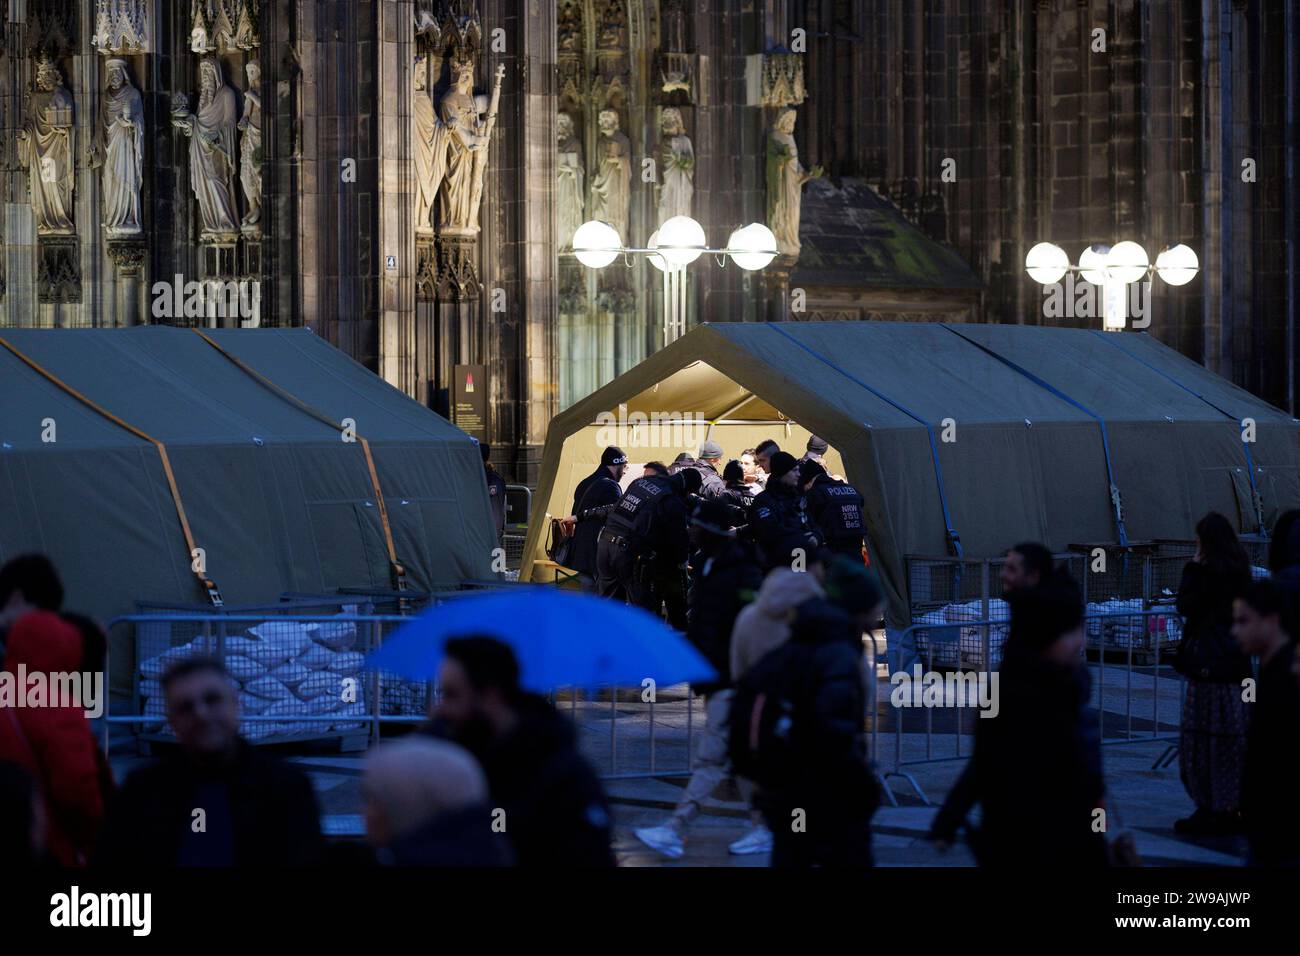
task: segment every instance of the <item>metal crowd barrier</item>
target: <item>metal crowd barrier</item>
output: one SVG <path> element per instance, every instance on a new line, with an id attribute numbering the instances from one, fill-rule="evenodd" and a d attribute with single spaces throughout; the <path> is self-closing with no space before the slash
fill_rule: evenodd
<path id="1" fill-rule="evenodd" d="M 990 695 L 993 691 L 992 674 L 998 671 L 1008 622 L 997 618 L 958 624 L 915 624 L 903 631 L 903 639 L 929 652 L 907 666 L 909 678 L 937 674 L 954 700 L 945 697 L 942 707 L 894 703 L 892 674 L 886 713 L 893 739 L 892 760 L 881 753 L 881 708 L 872 708 L 869 732 L 871 756 L 885 782 L 886 799 L 898 804 L 887 780 L 897 777 L 905 781 L 925 803 L 929 802 L 914 776 L 904 768 L 970 757 L 980 712 L 979 685 L 982 680 Z M 1186 680 L 1166 666 L 1172 658 L 1173 643 L 1162 638 L 1175 629 L 1181 635 L 1181 620 L 1167 608 L 1141 611 L 1084 615 L 1085 632 L 1098 638 L 1085 641 L 1084 658 L 1092 679 L 1091 694 L 1103 746 L 1159 741 L 1177 742 Z M 940 641 L 919 639 L 918 631 L 960 630 L 962 644 L 978 643 L 980 665 L 975 667 L 952 666 L 935 654 Z M 1156 768 L 1168 764 L 1168 750 L 1156 763 Z M 1139 659 L 1149 655 L 1150 663 L 1139 663 Z M 924 716 L 908 717 L 920 710 Z"/>
<path id="2" fill-rule="evenodd" d="M 432 681 L 410 681 L 392 674 L 360 670 L 360 660 L 410 617 L 387 614 L 242 614 L 154 613 L 123 616 L 109 622 L 110 647 L 122 629 L 130 628 L 134 652 L 129 713 L 114 709 L 112 694 L 104 716 L 104 745 L 107 752 L 111 728 L 132 728 L 138 747 L 174 742 L 162 706 L 159 680 L 166 667 L 192 654 L 222 659 L 240 685 L 242 734 L 256 744 L 337 745 L 340 750 L 358 750 L 376 743 L 387 731 L 424 722 L 437 695 Z M 689 774 L 697 719 L 702 719 L 702 702 L 684 685 L 657 688 L 652 696 L 639 687 L 592 690 L 557 689 L 549 696 L 557 708 L 573 720 L 581 750 L 605 780 Z M 115 662 L 110 657 L 104 678 L 110 687 Z"/>

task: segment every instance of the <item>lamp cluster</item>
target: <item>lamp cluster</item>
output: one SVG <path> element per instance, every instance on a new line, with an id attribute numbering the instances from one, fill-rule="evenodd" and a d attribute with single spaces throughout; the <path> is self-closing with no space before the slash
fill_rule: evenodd
<path id="1" fill-rule="evenodd" d="M 676 216 L 667 220 L 650 236 L 647 249 L 625 247 L 617 230 L 610 223 L 594 220 L 583 223 L 574 233 L 571 243 L 574 255 L 585 266 L 596 269 L 605 268 L 621 254 L 635 253 L 647 255 L 651 264 L 661 271 L 685 268 L 706 252 L 728 257 L 739 267 L 748 271 L 764 269 L 778 254 L 776 238 L 769 228 L 760 222 L 738 228 L 731 233 L 725 249 L 709 249 L 703 226 L 689 216 Z"/>
<path id="2" fill-rule="evenodd" d="M 1066 251 L 1049 242 L 1038 243 L 1027 252 L 1024 266 L 1030 277 L 1041 284 L 1057 283 L 1071 269 L 1078 271 L 1086 281 L 1103 286 L 1108 282 L 1131 283 L 1140 281 L 1154 270 L 1166 284 L 1179 287 L 1191 281 L 1199 272 L 1199 262 L 1196 254 L 1188 245 L 1180 244 L 1165 248 L 1157 257 L 1154 267 L 1150 264 L 1147 252 L 1139 243 L 1125 239 L 1112 247 L 1098 244 L 1090 246 L 1080 254 L 1078 266 L 1071 266 Z"/>

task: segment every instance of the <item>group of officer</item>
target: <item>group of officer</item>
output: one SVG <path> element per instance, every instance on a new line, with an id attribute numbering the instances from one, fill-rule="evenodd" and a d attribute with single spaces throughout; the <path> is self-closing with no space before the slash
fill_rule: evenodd
<path id="1" fill-rule="evenodd" d="M 665 616 L 673 627 L 686 631 L 690 566 L 700 540 L 699 529 L 724 532 L 750 553 L 765 573 L 780 565 L 802 569 L 801 563 L 823 549 L 864 560 L 864 498 L 850 483 L 828 474 L 822 459 L 828 443 L 813 436 L 800 460 L 769 439 L 719 471 L 724 450 L 711 439 L 700 445 L 698 459 L 682 453 L 670 466 L 658 461 L 646 463 L 642 474 L 624 489 L 620 485 L 629 463 L 619 447 L 604 448 L 600 466 L 577 486 L 572 514 L 573 536 L 565 564 L 578 571 L 585 584 L 601 595 L 624 600 Z"/>

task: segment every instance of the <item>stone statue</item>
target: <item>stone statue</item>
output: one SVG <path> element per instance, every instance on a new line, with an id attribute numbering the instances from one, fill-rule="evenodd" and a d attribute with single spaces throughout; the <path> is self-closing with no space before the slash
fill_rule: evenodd
<path id="1" fill-rule="evenodd" d="M 260 93 L 260 67 L 256 61 L 246 64 L 248 88 L 245 93 L 243 113 L 237 125 L 242 134 L 240 145 L 240 180 L 248 208 L 241 224 L 244 228 L 254 227 L 260 222 L 262 199 L 262 105 Z"/>
<path id="2" fill-rule="evenodd" d="M 452 59 L 453 86 L 441 99 L 438 112 L 447 134 L 445 170 L 441 185 L 439 209 L 439 232 L 445 235 L 474 236 L 480 231 L 477 221 L 478 202 L 486 169 L 486 151 L 489 144 L 500 87 L 500 72 L 491 104 L 486 95 L 475 94 L 473 90 L 474 61 Z M 481 122 L 479 115 L 487 111 L 489 119 Z"/>
<path id="3" fill-rule="evenodd" d="M 584 184 L 585 174 L 581 144 L 575 133 L 572 117 L 566 113 L 560 113 L 557 118 L 558 159 L 557 164 L 557 204 L 558 208 L 559 248 L 569 248 L 574 233 L 584 221 Z"/>
<path id="4" fill-rule="evenodd" d="M 424 57 L 418 57 L 413 72 L 413 92 L 412 105 L 414 154 L 416 178 L 415 191 L 415 227 L 417 234 L 433 234 L 435 225 L 434 216 L 436 200 L 445 172 L 448 148 L 446 128 L 438 118 L 427 85 L 427 62 Z"/>
<path id="5" fill-rule="evenodd" d="M 685 130 L 679 109 L 670 107 L 663 110 L 662 121 L 663 140 L 661 146 L 662 184 L 659 200 L 659 225 L 675 216 L 690 216 L 692 209 L 694 165 L 693 145 Z"/>
<path id="6" fill-rule="evenodd" d="M 102 167 L 103 226 L 110 238 L 139 235 L 141 231 L 141 201 L 144 119 L 141 93 L 129 81 L 126 61 L 117 58 L 106 61 L 107 90 L 101 101 L 101 116 L 91 157 L 91 167 Z"/>
<path id="7" fill-rule="evenodd" d="M 73 97 L 63 85 L 58 68 L 47 56 L 42 55 L 37 62 L 36 87 L 29 98 L 29 116 L 17 135 L 20 161 L 29 169 L 30 196 L 38 235 L 71 235 L 75 232 L 73 199 L 75 170 L 75 131 L 73 121 Z"/>
<path id="8" fill-rule="evenodd" d="M 631 148 L 627 136 L 620 131 L 618 114 L 613 110 L 602 110 L 597 118 L 601 136 L 598 143 L 598 165 L 591 182 L 590 215 L 592 219 L 608 222 L 616 229 L 625 246 L 628 242 L 628 228 L 631 173 Z"/>
<path id="9" fill-rule="evenodd" d="M 233 186 L 236 128 L 239 118 L 235 92 L 223 82 L 218 61 L 210 57 L 200 61 L 201 81 L 198 112 L 190 113 L 186 107 L 173 105 L 172 121 L 190 140 L 190 165 L 191 187 L 199 203 L 203 236 L 228 236 L 238 230 Z"/>
<path id="10" fill-rule="evenodd" d="M 768 225 L 776 237 L 780 255 L 798 257 L 801 248 L 799 236 L 802 190 L 804 183 L 822 176 L 822 167 L 816 166 L 810 171 L 804 170 L 799 161 L 797 146 L 793 135 L 796 117 L 795 109 L 785 109 L 779 113 L 769 134 L 766 165 L 767 211 Z"/>

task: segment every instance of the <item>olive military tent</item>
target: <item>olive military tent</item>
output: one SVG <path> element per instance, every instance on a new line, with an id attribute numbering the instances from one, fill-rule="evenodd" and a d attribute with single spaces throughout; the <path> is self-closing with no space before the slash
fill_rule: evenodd
<path id="1" fill-rule="evenodd" d="M 993 557 L 1020 540 L 1041 540 L 1054 550 L 1085 543 L 1125 543 L 1191 537 L 1197 519 L 1212 509 L 1228 515 L 1243 533 L 1269 528 L 1279 511 L 1300 505 L 1300 423 L 1144 334 L 1002 325 L 861 322 L 705 323 L 556 417 L 547 436 L 538 499 L 525 548 L 525 574 L 541 578 L 548 516 L 569 514 L 575 484 L 596 467 L 604 443 L 620 443 L 634 464 L 693 450 L 706 434 L 721 443 L 728 459 L 770 437 L 799 456 L 810 430 L 828 441 L 839 457 L 827 456 L 865 496 L 868 552 L 890 596 L 890 624 L 906 623 L 905 556 Z"/>
<path id="2" fill-rule="evenodd" d="M 394 557 L 411 589 L 433 589 L 491 576 L 493 533 L 480 456 L 474 440 L 306 330 L 193 330 L 142 326 L 130 329 L 0 330 L 0 561 L 30 550 L 51 556 L 64 578 L 67 606 L 105 619 L 134 610 L 137 601 L 183 604 L 208 604 L 206 579 L 213 582 L 228 605 L 274 602 L 285 592 L 331 593 L 339 588 L 390 588 Z"/>

